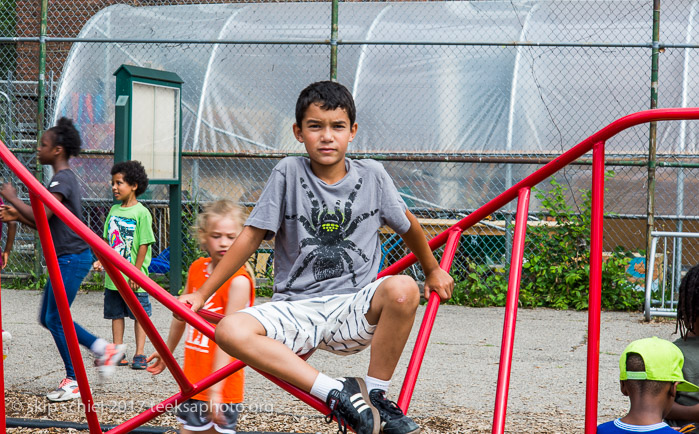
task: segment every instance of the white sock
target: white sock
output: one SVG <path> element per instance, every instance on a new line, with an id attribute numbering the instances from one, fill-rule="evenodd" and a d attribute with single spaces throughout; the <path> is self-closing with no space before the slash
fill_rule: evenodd
<path id="1" fill-rule="evenodd" d="M 102 356 L 105 352 L 108 343 L 105 339 L 99 338 L 97 338 L 93 343 L 90 348 L 91 352 L 93 352 L 95 355 Z"/>
<path id="2" fill-rule="evenodd" d="M 389 386 L 390 386 L 391 380 L 382 380 L 366 375 L 364 380 L 366 385 L 369 392 L 375 389 L 379 389 L 385 392 L 387 391 Z"/>
<path id="3" fill-rule="evenodd" d="M 344 384 L 338 380 L 329 377 L 322 373 L 319 373 L 315 380 L 311 390 L 310 394 L 321 400 L 326 403 L 327 397 L 330 391 L 334 389 L 342 390 Z"/>

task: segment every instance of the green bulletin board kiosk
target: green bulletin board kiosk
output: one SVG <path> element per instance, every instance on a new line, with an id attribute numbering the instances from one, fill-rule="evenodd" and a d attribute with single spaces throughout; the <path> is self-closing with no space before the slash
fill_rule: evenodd
<path id="1" fill-rule="evenodd" d="M 133 160 L 139 160 L 146 170 L 150 184 L 165 184 L 169 186 L 170 229 L 169 233 L 170 259 L 170 293 L 178 294 L 182 284 L 181 265 L 182 260 L 181 195 L 181 90 L 182 80 L 176 73 L 128 65 L 121 65 L 114 74 L 116 78 L 115 137 L 114 162 Z"/>

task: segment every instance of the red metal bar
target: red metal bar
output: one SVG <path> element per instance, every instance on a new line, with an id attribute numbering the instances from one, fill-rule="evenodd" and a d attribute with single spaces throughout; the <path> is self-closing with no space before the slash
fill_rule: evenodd
<path id="1" fill-rule="evenodd" d="M 519 191 L 515 225 L 508 288 L 503 330 L 497 386 L 492 430 L 493 434 L 504 434 L 513 350 L 516 322 L 520 284 L 527 227 L 527 221 L 531 188 L 523 188 Z"/>
<path id="2" fill-rule="evenodd" d="M 83 223 L 41 185 L 38 181 L 7 148 L 0 140 L 0 157 L 20 180 L 27 186 L 28 190 L 49 208 L 60 219 L 79 236 L 89 244 L 95 254 L 104 260 L 117 266 L 126 276 L 134 281 L 160 303 L 213 340 L 214 332 L 213 326 L 167 292 L 106 244 L 103 240 Z"/>
<path id="3" fill-rule="evenodd" d="M 138 298 L 115 265 L 108 262 L 104 262 L 100 259 L 101 263 L 117 287 L 120 294 L 137 320 L 143 328 L 146 334 L 173 376 L 183 393 L 189 392 L 193 386 L 191 382 L 187 379 L 182 369 L 170 351 L 162 337 L 150 319 L 138 300 Z"/>
<path id="4" fill-rule="evenodd" d="M 632 114 L 611 123 L 501 194 L 429 242 L 430 247 L 434 250 L 448 241 L 453 230 L 465 230 L 500 208 L 518 196 L 521 189 L 533 187 L 554 173 L 591 150 L 595 146 L 595 154 L 604 157 L 603 144 L 607 139 L 632 126 L 653 121 L 699 119 L 699 108 L 671 108 L 649 110 Z M 213 340 L 213 327 L 181 303 L 110 248 L 46 190 L 41 185 L 0 141 L 0 157 L 28 188 L 32 195 L 40 200 L 90 245 L 97 254 L 114 264 L 158 301 Z M 593 217 L 591 258 L 597 255 L 597 264 L 591 260 L 590 319 L 590 345 L 588 349 L 588 374 L 586 411 L 594 405 L 593 415 L 586 413 L 586 433 L 594 432 L 596 421 L 596 408 L 599 352 L 599 309 L 601 289 L 601 261 L 602 201 L 595 205 L 595 197 L 603 198 L 603 177 L 604 161 L 592 164 L 602 166 L 601 180 L 593 181 L 593 216 L 599 213 L 598 223 Z M 411 253 L 380 273 L 379 277 L 399 273 L 416 261 L 415 256 Z M 305 392 L 287 384 L 290 389 L 296 389 L 301 399 L 315 407 L 312 399 L 305 400 L 303 396 L 314 398 Z M 318 409 L 326 413 L 327 408 L 319 404 Z M 77 343 L 73 328 L 73 345 Z M 408 399 L 402 403 L 407 409 Z M 110 432 L 127 432 L 119 427 L 118 431 Z M 276 380 L 281 386 L 282 380 Z M 144 416 L 146 412 L 134 419 Z M 136 427 L 132 424 L 129 429 Z"/>
<path id="5" fill-rule="evenodd" d="M 69 352 L 81 394 L 81 399 L 85 407 L 85 411 L 90 433 L 97 434 L 102 432 L 95 410 L 92 396 L 73 321 L 67 296 L 63 282 L 59 265 L 44 206 L 36 195 L 32 192 L 30 196 L 36 227 L 38 231 L 43 252 L 51 283 L 53 293 L 66 339 Z"/>
<path id="6" fill-rule="evenodd" d="M 516 198 L 521 188 L 533 187 L 567 165 L 591 150 L 596 143 L 605 141 L 622 131 L 636 125 L 653 121 L 657 121 L 699 119 L 699 108 L 668 108 L 648 110 L 631 114 L 617 120 L 595 133 L 518 183 L 496 197 L 466 217 L 455 224 L 452 228 L 458 227 L 464 230 L 469 228 Z M 416 262 L 415 256 L 411 253 L 379 273 L 379 277 L 397 274 Z M 449 232 L 449 228 L 429 241 L 430 247 L 434 250 L 445 243 Z"/>
<path id="7" fill-rule="evenodd" d="M 192 388 L 187 392 L 179 392 L 166 399 L 140 414 L 124 422 L 118 426 L 107 432 L 113 434 L 128 433 L 167 411 L 172 410 L 176 404 L 183 402 L 220 381 L 235 372 L 245 367 L 244 363 L 238 360 L 236 360 L 216 371 L 211 375 L 194 384 Z"/>
<path id="8" fill-rule="evenodd" d="M 427 345 L 440 303 L 440 297 L 436 292 L 432 292 L 430 296 L 417 338 L 415 346 L 408 365 L 404 381 L 397 404 L 405 413 L 407 413 Z M 462 233 L 461 228 L 455 228 L 450 230 L 445 249 L 442 256 L 440 267 L 446 271 L 449 271 L 452 265 L 454 257 L 458 248 L 459 240 Z"/>
<path id="9" fill-rule="evenodd" d="M 243 362 L 238 360 L 217 371 L 211 376 L 194 384 L 193 391 L 185 394 L 181 392 L 170 397 L 142 413 L 116 427 L 108 432 L 108 434 L 116 434 L 127 433 L 145 423 L 153 419 L 163 413 L 170 410 L 178 403 L 186 400 L 245 366 Z M 306 392 L 288 383 L 260 370 L 255 370 L 259 373 L 270 380 L 277 385 L 302 401 L 324 414 L 328 414 L 330 411 L 322 401 Z M 306 360 L 312 353 L 299 356 Z"/>
<path id="10" fill-rule="evenodd" d="M 263 371 L 254 368 L 256 371 L 292 395 L 324 414 L 329 414 L 330 410 L 324 402 L 307 392 L 289 383 Z"/>
<path id="11" fill-rule="evenodd" d="M 588 315 L 587 381 L 586 392 L 585 434 L 596 434 L 598 395 L 599 363 L 600 322 L 601 312 L 602 266 L 603 233 L 604 182 L 605 178 L 605 142 L 601 141 L 594 145 L 593 156 L 592 187 L 591 220 L 590 273 L 590 281 Z"/>
<path id="12" fill-rule="evenodd" d="M 211 323 L 217 324 L 224 316 L 224 315 L 204 309 L 200 309 L 197 313 L 206 320 L 210 322 Z"/>

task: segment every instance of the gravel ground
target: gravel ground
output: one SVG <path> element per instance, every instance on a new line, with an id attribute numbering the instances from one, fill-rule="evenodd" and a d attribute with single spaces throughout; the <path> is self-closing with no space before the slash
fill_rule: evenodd
<path id="1" fill-rule="evenodd" d="M 441 306 L 410 408 L 410 413 L 427 433 L 490 433 L 495 394 L 504 309 Z M 508 432 L 549 433 L 583 432 L 588 313 L 542 309 L 522 310 L 518 314 L 506 427 Z M 51 403 L 43 396 L 60 382 L 64 374 L 61 361 L 49 333 L 38 325 L 36 317 L 41 292 L 3 290 L 3 327 L 13 334 L 11 352 L 5 363 L 7 417 L 86 423 L 83 410 L 79 402 Z M 298 401 L 253 371 L 247 370 L 245 411 L 239 423 L 240 432 L 270 432 L 333 433 L 337 427 L 325 424 L 322 415 Z M 674 340 L 674 322 L 666 320 L 643 323 L 641 313 L 603 312 L 600 349 L 599 422 L 623 414 L 628 405 L 618 388 L 618 357 L 627 343 L 640 337 L 654 336 Z M 101 424 L 109 425 L 122 422 L 177 392 L 176 384 L 169 374 L 153 375 L 123 367 L 105 384 L 98 384 L 95 370 L 88 368 L 88 374 Z M 73 316 L 86 328 L 103 337 L 111 337 L 110 321 L 102 319 L 102 293 L 80 293 L 72 308 Z M 320 351 L 309 360 L 314 366 L 332 376 L 363 376 L 368 364 L 369 350 L 354 356 L 340 357 Z M 161 306 L 154 303 L 153 322 L 163 335 L 167 334 L 171 314 Z M 396 400 L 410 355 L 406 349 L 388 393 Z M 77 432 L 65 428 L 49 430 L 45 429 L 11 428 L 8 433 L 40 433 Z M 173 416 L 166 414 L 149 423 L 160 426 L 177 426 Z M 424 310 L 420 308 L 408 347 L 412 348 Z M 125 339 L 130 351 L 134 349 L 132 327 L 128 323 Z M 86 364 L 91 367 L 91 357 L 84 351 Z"/>

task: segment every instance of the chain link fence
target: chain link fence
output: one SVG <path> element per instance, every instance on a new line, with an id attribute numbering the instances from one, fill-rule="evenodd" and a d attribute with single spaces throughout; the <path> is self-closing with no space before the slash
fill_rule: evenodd
<path id="1" fill-rule="evenodd" d="M 650 107 L 652 55 L 658 53 L 658 107 L 698 105 L 696 32 L 689 24 L 696 14 L 693 2 L 665 0 L 660 20 L 655 22 L 651 1 L 483 1 L 461 2 L 337 2 L 337 34 L 333 33 L 333 4 L 329 2 L 264 3 L 160 0 L 49 0 L 46 12 L 35 1 L 5 0 L 0 7 L 0 137 L 38 176 L 47 178 L 46 168 L 37 168 L 34 153 L 38 134 L 60 116 L 72 117 L 80 128 L 86 152 L 72 162 L 83 184 L 85 220 L 99 234 L 111 201 L 108 172 L 113 160 L 113 72 L 123 63 L 175 71 L 182 77 L 184 227 L 190 225 L 200 204 L 225 196 L 253 206 L 273 166 L 284 156 L 302 151 L 291 135 L 294 102 L 301 88 L 311 82 L 335 77 L 352 89 L 358 108 L 359 134 L 350 151 L 357 158 L 381 159 L 410 209 L 421 219 L 428 235 L 433 236 L 614 119 Z M 645 249 L 648 194 L 649 126 L 632 128 L 607 143 L 609 177 L 605 202 L 605 251 L 620 246 L 635 253 Z M 655 184 L 655 230 L 696 230 L 699 205 L 696 194 L 696 132 L 693 126 L 676 124 L 658 126 Z M 514 204 L 466 232 L 454 268 L 463 268 L 473 262 L 501 269 L 508 263 Z M 36 277 L 42 270 L 34 233 L 22 227 L 5 274 Z M 576 213 L 582 205 L 582 191 L 590 188 L 591 159 L 583 159 L 555 176 L 566 189 L 566 199 Z M 142 198 L 154 215 L 156 238 L 154 257 L 169 246 L 166 189 L 156 186 Z M 386 265 L 405 253 L 399 239 L 386 232 L 381 240 Z M 269 276 L 273 245 L 264 245 L 255 257 L 260 277 Z M 535 199 L 530 208 L 532 225 L 548 220 L 547 209 Z M 184 267 L 198 251 L 191 239 L 184 242 Z M 699 250 L 687 244 L 685 267 L 693 265 Z M 653 41 L 654 25 L 662 30 L 659 41 Z M 533 244 L 525 246 L 530 254 L 541 254 Z M 5 168 L 2 181 L 13 181 Z M 42 11 L 47 21 L 42 33 Z"/>

